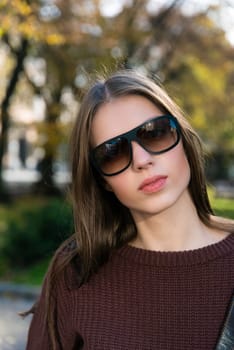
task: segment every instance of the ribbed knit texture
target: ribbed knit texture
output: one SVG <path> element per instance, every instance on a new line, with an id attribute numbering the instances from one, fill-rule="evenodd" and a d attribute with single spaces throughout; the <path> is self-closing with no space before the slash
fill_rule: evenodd
<path id="1" fill-rule="evenodd" d="M 108 263 L 99 270 L 88 282 L 79 288 L 74 285 L 74 270 L 70 267 L 66 279 L 60 281 L 57 292 L 57 327 L 59 344 L 57 348 L 66 350 L 75 349 L 98 350 L 192 350 L 213 350 L 221 331 L 234 288 L 234 233 L 220 242 L 207 247 L 191 251 L 177 252 L 153 252 L 126 246 L 113 253 Z M 44 310 L 44 298 L 43 293 L 39 306 L 31 324 L 27 350 L 49 350 L 47 330 L 42 325 Z M 82 340 L 83 347 L 77 344 Z"/>

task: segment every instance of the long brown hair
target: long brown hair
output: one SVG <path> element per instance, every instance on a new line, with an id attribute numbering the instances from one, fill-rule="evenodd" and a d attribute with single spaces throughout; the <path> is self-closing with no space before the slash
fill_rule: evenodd
<path id="1" fill-rule="evenodd" d="M 53 317 L 54 307 L 51 287 L 59 276 L 59 272 L 65 271 L 65 267 L 72 261 L 79 261 L 79 283 L 85 282 L 101 265 L 107 261 L 110 254 L 113 250 L 126 244 L 136 236 L 136 227 L 128 209 L 120 203 L 113 193 L 106 190 L 101 178 L 91 166 L 89 157 L 90 151 L 90 132 L 92 121 L 99 107 L 110 100 L 127 95 L 139 95 L 143 96 L 151 101 L 162 110 L 170 113 L 178 119 L 181 129 L 181 135 L 184 148 L 191 170 L 191 179 L 189 185 L 189 191 L 200 219 L 206 226 L 229 231 L 234 229 L 233 221 L 214 217 L 207 194 L 206 181 L 204 171 L 204 157 L 200 139 L 189 123 L 182 111 L 161 87 L 152 80 L 133 71 L 126 70 L 115 73 L 106 79 L 98 80 L 84 96 L 72 133 L 71 142 L 72 186 L 71 190 L 73 205 L 75 228 L 75 233 L 59 250 L 51 264 L 47 276 L 47 289 L 46 293 L 47 303 L 47 316 L 52 343 L 55 344 L 55 330 Z"/>

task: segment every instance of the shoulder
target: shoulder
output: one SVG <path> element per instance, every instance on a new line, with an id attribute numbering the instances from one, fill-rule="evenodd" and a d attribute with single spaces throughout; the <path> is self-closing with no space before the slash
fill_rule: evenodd
<path id="1" fill-rule="evenodd" d="M 79 286 L 80 280 L 81 270 L 81 266 L 78 252 L 77 251 L 77 244 L 75 238 L 72 236 L 60 246 L 54 254 L 47 269 L 42 286 L 41 298 L 52 297 L 56 299 L 60 293 L 65 293 L 76 286 Z"/>
<path id="2" fill-rule="evenodd" d="M 51 263 L 48 273 L 56 280 L 62 280 L 65 288 L 69 289 L 68 290 L 79 286 L 81 282 L 81 270 L 82 272 L 81 260 L 78 252 L 76 238 L 73 236 L 63 243 L 56 252 Z"/>

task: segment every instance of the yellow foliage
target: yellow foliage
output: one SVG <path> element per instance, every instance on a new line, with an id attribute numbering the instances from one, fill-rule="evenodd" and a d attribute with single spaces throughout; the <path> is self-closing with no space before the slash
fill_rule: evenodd
<path id="1" fill-rule="evenodd" d="M 27 16 L 31 14 L 32 12 L 31 8 L 29 4 L 27 4 L 27 2 L 23 0 L 12 0 L 12 5 L 15 10 L 21 15 L 23 16 Z"/>
<path id="2" fill-rule="evenodd" d="M 204 63 L 198 58 L 197 58 L 193 56 L 188 56 L 187 61 L 192 69 L 193 74 L 197 80 L 201 84 L 205 87 L 207 88 L 207 92 L 210 92 L 213 96 L 222 94 L 225 88 L 226 81 L 222 78 L 224 78 L 224 74 L 223 70 L 218 68 L 212 69 L 212 68 L 208 66 L 206 62 Z"/>
<path id="3" fill-rule="evenodd" d="M 7 4 L 8 0 L 1 0 L 0 3 L 0 9 L 2 8 L 6 8 L 5 7 Z"/>
<path id="4" fill-rule="evenodd" d="M 64 36 L 58 33 L 53 33 L 46 36 L 46 42 L 50 45 L 60 45 L 64 43 L 65 41 L 65 40 Z"/>
<path id="5" fill-rule="evenodd" d="M 0 10 L 2 10 L 0 13 L 0 38 L 4 33 L 9 33 L 13 36 L 17 36 L 22 35 L 32 41 L 37 42 L 46 42 L 49 46 L 65 44 L 66 38 L 60 33 L 58 28 L 51 23 L 44 23 L 40 21 L 36 14 L 38 12 L 36 4 L 29 4 L 24 0 L 0 0 Z"/>
<path id="6" fill-rule="evenodd" d="M 195 113 L 193 115 L 193 125 L 196 129 L 200 130 L 204 130 L 206 127 L 207 123 L 206 118 L 204 114 L 204 110 L 203 110 L 199 108 L 198 107 L 195 111 Z"/>
<path id="7" fill-rule="evenodd" d="M 1 18 L 1 28 L 3 32 L 4 33 L 10 30 L 10 29 L 12 25 L 12 18 L 9 16 L 5 16 Z"/>
<path id="8" fill-rule="evenodd" d="M 18 28 L 21 33 L 25 36 L 29 38 L 32 37 L 34 37 L 35 29 L 33 23 L 29 21 L 25 22 L 23 22 L 19 24 Z"/>

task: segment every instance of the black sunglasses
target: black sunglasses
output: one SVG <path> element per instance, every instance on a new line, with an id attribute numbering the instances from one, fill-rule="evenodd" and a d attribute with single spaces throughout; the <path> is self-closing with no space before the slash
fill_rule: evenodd
<path id="1" fill-rule="evenodd" d="M 168 151 L 173 148 L 179 143 L 180 137 L 180 128 L 177 119 L 171 115 L 163 115 L 149 120 L 129 131 L 106 141 L 94 148 L 91 152 L 91 162 L 100 174 L 107 176 L 111 176 L 119 174 L 128 168 L 132 161 L 132 147 L 131 142 L 134 141 L 151 154 L 157 155 Z"/>

